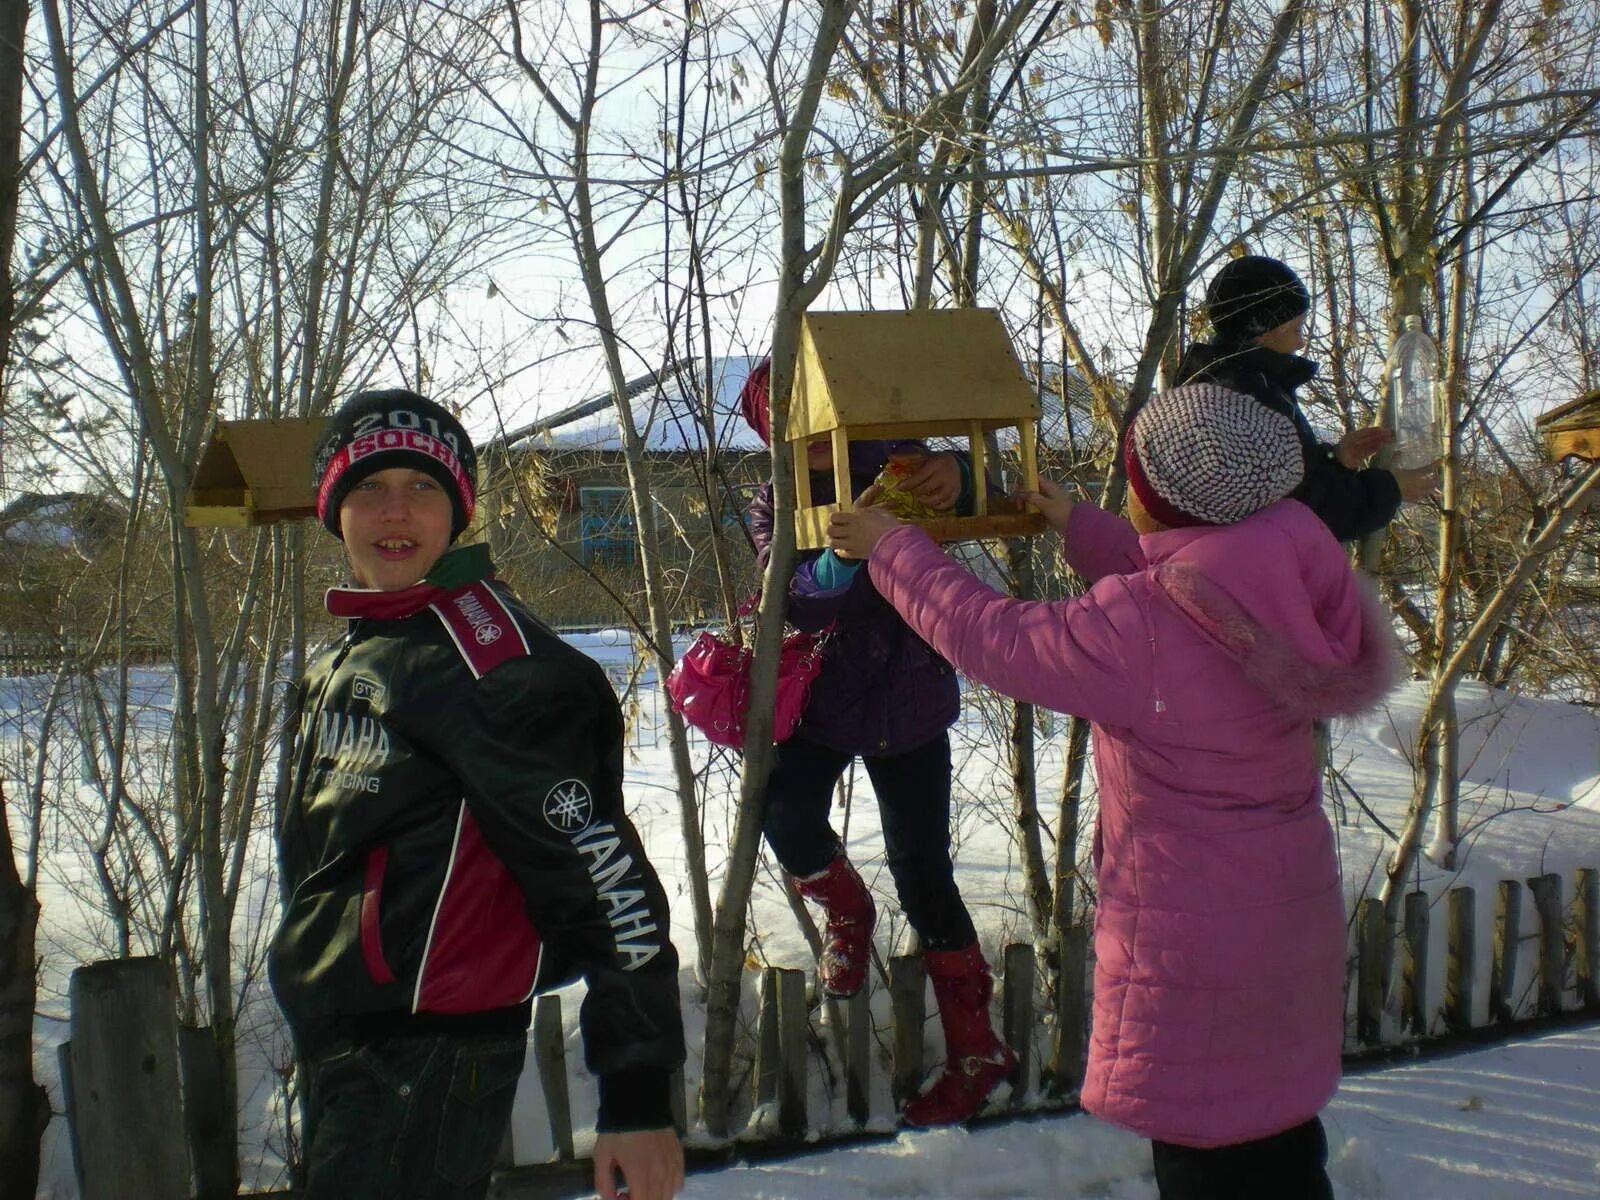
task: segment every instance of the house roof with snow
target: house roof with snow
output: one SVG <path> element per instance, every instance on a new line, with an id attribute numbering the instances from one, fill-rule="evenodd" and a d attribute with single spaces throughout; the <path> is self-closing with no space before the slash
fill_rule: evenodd
<path id="1" fill-rule="evenodd" d="M 645 450 L 654 453 L 705 453 L 708 434 L 703 415 L 709 399 L 718 451 L 761 452 L 766 446 L 742 419 L 737 399 L 748 374 L 760 359 L 747 356 L 713 358 L 708 387 L 700 361 L 684 363 L 629 380 L 626 391 Z M 607 391 L 514 430 L 492 444 L 498 446 L 563 452 L 602 451 L 621 452 L 622 444 L 611 392 Z"/>
<path id="2" fill-rule="evenodd" d="M 706 438 L 702 414 L 705 395 L 711 396 L 719 452 L 758 453 L 766 446 L 746 424 L 739 410 L 738 397 L 745 380 L 760 358 L 749 356 L 731 356 L 712 359 L 712 388 L 702 385 L 698 362 L 640 376 L 628 382 L 626 390 L 646 450 L 656 453 L 704 453 Z M 622 451 L 611 392 L 607 391 L 526 424 L 489 443 L 492 448 L 517 448 L 563 452 Z M 1069 418 L 1075 438 L 1082 439 L 1092 428 L 1092 395 L 1086 382 L 1068 370 L 1065 406 L 1061 394 L 1059 365 L 1044 365 L 1039 432 L 1042 444 L 1065 445 Z"/>

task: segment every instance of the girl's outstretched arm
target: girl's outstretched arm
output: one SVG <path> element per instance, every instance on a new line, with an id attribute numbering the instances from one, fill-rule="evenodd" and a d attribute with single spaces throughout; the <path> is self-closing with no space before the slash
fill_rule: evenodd
<path id="1" fill-rule="evenodd" d="M 1109 578 L 1083 596 L 1061 601 L 1020 601 L 989 588 L 943 552 L 927 534 L 912 526 L 896 526 L 880 533 L 870 551 L 869 568 L 873 584 L 919 635 L 967 676 L 1012 697 L 1110 725 L 1127 726 L 1141 723 L 1154 711 L 1149 623 L 1140 591 L 1128 577 Z"/>
<path id="2" fill-rule="evenodd" d="M 1108 575 L 1130 574 L 1143 570 L 1147 565 L 1138 534 L 1125 518 L 1088 503 L 1081 502 L 1074 505 L 1062 531 L 1064 560 L 1071 569 L 1092 584 Z"/>

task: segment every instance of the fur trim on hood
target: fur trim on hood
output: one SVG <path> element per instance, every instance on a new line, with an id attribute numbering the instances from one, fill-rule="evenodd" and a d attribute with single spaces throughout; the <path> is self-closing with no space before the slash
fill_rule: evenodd
<path id="1" fill-rule="evenodd" d="M 1154 581 L 1181 611 L 1243 667 L 1246 677 L 1291 712 L 1313 718 L 1355 715 L 1374 708 L 1398 682 L 1403 661 L 1390 616 L 1370 581 L 1358 574 L 1353 577 L 1361 613 L 1361 643 L 1355 657 L 1347 663 L 1310 663 L 1282 637 L 1256 620 L 1201 571 L 1185 564 L 1168 562 L 1154 569 Z"/>

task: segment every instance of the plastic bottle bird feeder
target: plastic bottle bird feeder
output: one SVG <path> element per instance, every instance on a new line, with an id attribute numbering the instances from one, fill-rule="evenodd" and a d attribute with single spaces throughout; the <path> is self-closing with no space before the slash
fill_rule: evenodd
<path id="1" fill-rule="evenodd" d="M 198 466 L 185 509 L 185 524 L 191 527 L 226 527 L 245 528 L 315 516 L 315 488 L 309 472 L 315 446 L 326 424 L 326 417 L 223 421 L 219 422 Z"/>
<path id="2" fill-rule="evenodd" d="M 1591 462 L 1600 460 L 1600 388 L 1559 406 L 1537 417 L 1535 423 L 1536 429 L 1544 437 L 1549 455 L 1558 463 L 1569 456 Z"/>
<path id="3" fill-rule="evenodd" d="M 1043 517 L 1008 498 L 991 497 L 979 481 L 986 479 L 985 433 L 1016 428 L 1025 489 L 1037 490 L 1037 426 L 1041 403 L 1023 372 L 996 311 L 983 309 L 849 313 L 812 312 L 803 317 L 793 392 L 784 437 L 793 455 L 797 494 L 796 537 L 801 550 L 825 547 L 830 514 L 853 509 L 847 445 L 853 440 L 925 440 L 929 438 L 967 438 L 971 449 L 975 513 L 969 517 L 943 516 L 912 521 L 940 541 L 1031 535 L 1044 529 Z M 807 445 L 822 438 L 832 442 L 836 504 L 813 504 L 806 455 Z"/>

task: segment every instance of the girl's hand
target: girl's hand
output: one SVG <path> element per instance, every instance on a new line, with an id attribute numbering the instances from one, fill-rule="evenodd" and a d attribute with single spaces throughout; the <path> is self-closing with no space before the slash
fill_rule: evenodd
<path id="1" fill-rule="evenodd" d="M 954 453 L 941 452 L 929 455 L 893 455 L 891 460 L 907 460 L 918 463 L 918 467 L 901 481 L 901 487 L 918 500 L 935 509 L 952 509 L 961 493 L 961 470 Z"/>
<path id="2" fill-rule="evenodd" d="M 835 512 L 830 517 L 828 533 L 829 545 L 840 558 L 867 560 L 882 536 L 904 523 L 885 508 L 865 507 L 849 512 Z"/>
<path id="3" fill-rule="evenodd" d="M 1059 485 L 1042 477 L 1039 481 L 1039 491 L 1021 493 L 1023 499 L 1036 511 L 1043 515 L 1048 525 L 1060 533 L 1064 533 L 1076 501 L 1067 496 Z"/>
<path id="4" fill-rule="evenodd" d="M 1335 458 L 1345 467 L 1352 470 L 1359 469 L 1373 454 L 1394 439 L 1393 431 L 1375 426 L 1350 431 L 1335 445 Z"/>
<path id="5" fill-rule="evenodd" d="M 1391 472 L 1395 478 L 1405 502 L 1419 502 L 1431 498 L 1437 494 L 1440 483 L 1440 462 L 1436 461 L 1425 466 L 1414 468 L 1394 468 Z"/>

